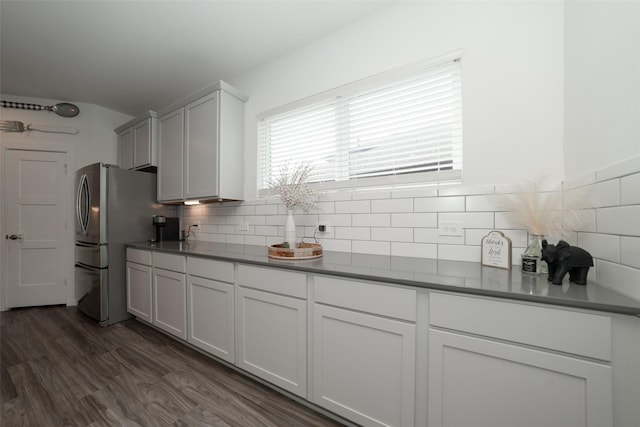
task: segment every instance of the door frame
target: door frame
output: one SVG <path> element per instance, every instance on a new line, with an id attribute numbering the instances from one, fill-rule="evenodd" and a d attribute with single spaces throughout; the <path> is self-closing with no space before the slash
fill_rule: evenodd
<path id="1" fill-rule="evenodd" d="M 7 151 L 12 150 L 51 152 L 65 153 L 67 169 L 66 178 L 67 183 L 66 200 L 64 204 L 66 208 L 65 216 L 67 225 L 64 234 L 64 247 L 68 249 L 62 253 L 62 259 L 65 266 L 64 272 L 66 279 L 66 305 L 76 305 L 75 294 L 74 249 L 74 230 L 73 203 L 75 199 L 74 191 L 75 169 L 75 146 L 71 143 L 45 143 L 5 138 L 7 134 L 3 134 L 0 143 L 0 200 L 1 204 L 0 215 L 0 236 L 2 240 L 0 247 L 0 291 L 0 311 L 7 311 L 6 296 L 8 284 L 8 274 L 5 265 L 8 249 L 6 240 L 4 236 L 8 234 L 6 221 L 7 215 L 7 191 L 5 179 Z"/>

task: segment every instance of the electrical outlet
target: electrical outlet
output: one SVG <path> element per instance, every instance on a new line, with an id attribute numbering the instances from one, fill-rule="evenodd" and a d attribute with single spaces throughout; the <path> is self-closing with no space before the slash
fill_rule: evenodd
<path id="1" fill-rule="evenodd" d="M 463 230 L 461 222 L 456 222 L 450 221 L 452 222 L 439 222 L 439 236 L 463 236 Z"/>
<path id="2" fill-rule="evenodd" d="M 323 223 L 319 223 L 318 228 L 318 232 L 323 233 L 329 233 L 329 224 L 324 222 Z"/>
<path id="3" fill-rule="evenodd" d="M 239 224 L 238 225 L 238 231 L 249 231 L 249 223 L 250 222 L 244 221 Z"/>

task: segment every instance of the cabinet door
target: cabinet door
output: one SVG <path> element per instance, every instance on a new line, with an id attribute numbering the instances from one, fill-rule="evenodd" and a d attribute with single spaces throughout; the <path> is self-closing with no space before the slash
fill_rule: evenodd
<path id="1" fill-rule="evenodd" d="M 182 107 L 176 110 L 163 116 L 158 119 L 158 148 L 159 152 L 157 177 L 158 181 L 157 189 L 158 193 L 158 201 L 170 201 L 181 200 L 183 197 L 183 158 L 184 136 L 184 111 Z"/>
<path id="2" fill-rule="evenodd" d="M 189 275 L 187 279 L 187 295 L 189 318 L 189 331 L 188 342 L 206 351 L 211 354 L 231 363 L 235 363 L 234 292 L 234 286 L 231 284 Z"/>
<path id="3" fill-rule="evenodd" d="M 300 299 L 239 287 L 237 287 L 237 365 L 242 368 L 284 389 L 306 398 L 307 371 L 306 312 L 306 301 Z"/>
<path id="4" fill-rule="evenodd" d="M 219 195 L 219 184 L 218 180 L 219 168 L 218 138 L 219 134 L 219 92 L 216 91 L 189 104 L 185 108 L 185 179 L 184 184 L 185 198 L 190 199 L 205 196 L 209 197 Z"/>
<path id="5" fill-rule="evenodd" d="M 148 118 L 134 126 L 133 131 L 133 167 L 138 168 L 152 165 L 152 130 L 151 125 L 152 119 Z"/>
<path id="6" fill-rule="evenodd" d="M 152 321 L 152 275 L 150 266 L 130 262 L 126 262 L 126 269 L 127 293 L 127 311 L 138 318 L 151 323 Z"/>
<path id="7" fill-rule="evenodd" d="M 120 168 L 127 169 L 132 169 L 134 165 L 133 154 L 133 128 L 128 128 L 128 129 L 118 134 L 118 148 L 119 164 Z"/>
<path id="8" fill-rule="evenodd" d="M 415 324 L 390 319 L 322 305 L 314 304 L 313 336 L 312 401 L 359 424 L 367 426 L 413 426 L 415 402 Z"/>
<path id="9" fill-rule="evenodd" d="M 544 426 L 583 427 L 612 426 L 612 383 L 611 368 L 605 365 L 525 347 L 474 337 L 431 329 L 429 333 L 428 425 L 432 427 L 451 426 L 537 427 Z"/>
<path id="10" fill-rule="evenodd" d="M 153 267 L 153 324 L 162 329 L 176 336 L 185 340 L 187 339 L 186 324 L 186 281 L 185 274 Z"/>

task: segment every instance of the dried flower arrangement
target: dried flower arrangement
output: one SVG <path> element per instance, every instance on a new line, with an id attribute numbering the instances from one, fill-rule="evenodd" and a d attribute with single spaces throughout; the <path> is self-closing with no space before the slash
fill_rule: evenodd
<path id="1" fill-rule="evenodd" d="M 566 238 L 570 232 L 578 230 L 587 223 L 588 217 L 585 210 L 589 205 L 590 194 L 585 188 L 568 191 L 558 189 L 551 191 L 541 191 L 539 183 L 529 181 L 519 185 L 518 190 L 514 193 L 498 195 L 496 207 L 509 213 L 509 217 L 515 225 L 525 227 L 532 235 L 547 236 L 553 236 L 559 238 Z"/>
<path id="2" fill-rule="evenodd" d="M 306 212 L 317 208 L 317 205 L 313 199 L 318 194 L 307 182 L 313 167 L 310 163 L 301 163 L 291 167 L 288 162 L 280 167 L 279 175 L 271 179 L 269 183 L 272 193 L 279 196 L 287 209 L 291 210 L 299 208 Z"/>

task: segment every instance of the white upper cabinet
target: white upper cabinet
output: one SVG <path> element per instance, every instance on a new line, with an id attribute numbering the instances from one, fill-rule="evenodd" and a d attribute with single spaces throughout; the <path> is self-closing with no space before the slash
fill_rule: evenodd
<path id="1" fill-rule="evenodd" d="M 181 202 L 185 200 L 243 200 L 243 154 L 244 104 L 247 98 L 225 83 L 221 82 L 165 108 L 160 114 L 158 185 L 158 201 L 167 202 Z"/>
<path id="2" fill-rule="evenodd" d="M 184 107 L 179 108 L 159 117 L 159 162 L 162 166 L 158 168 L 157 175 L 157 197 L 158 201 L 166 201 L 179 200 L 183 198 L 183 174 L 184 118 Z"/>
<path id="3" fill-rule="evenodd" d="M 115 131 L 118 135 L 118 145 L 119 167 L 126 169 L 144 169 L 158 166 L 158 125 L 157 116 L 154 111 L 150 110 L 140 116 L 135 118 L 115 129 Z"/>

